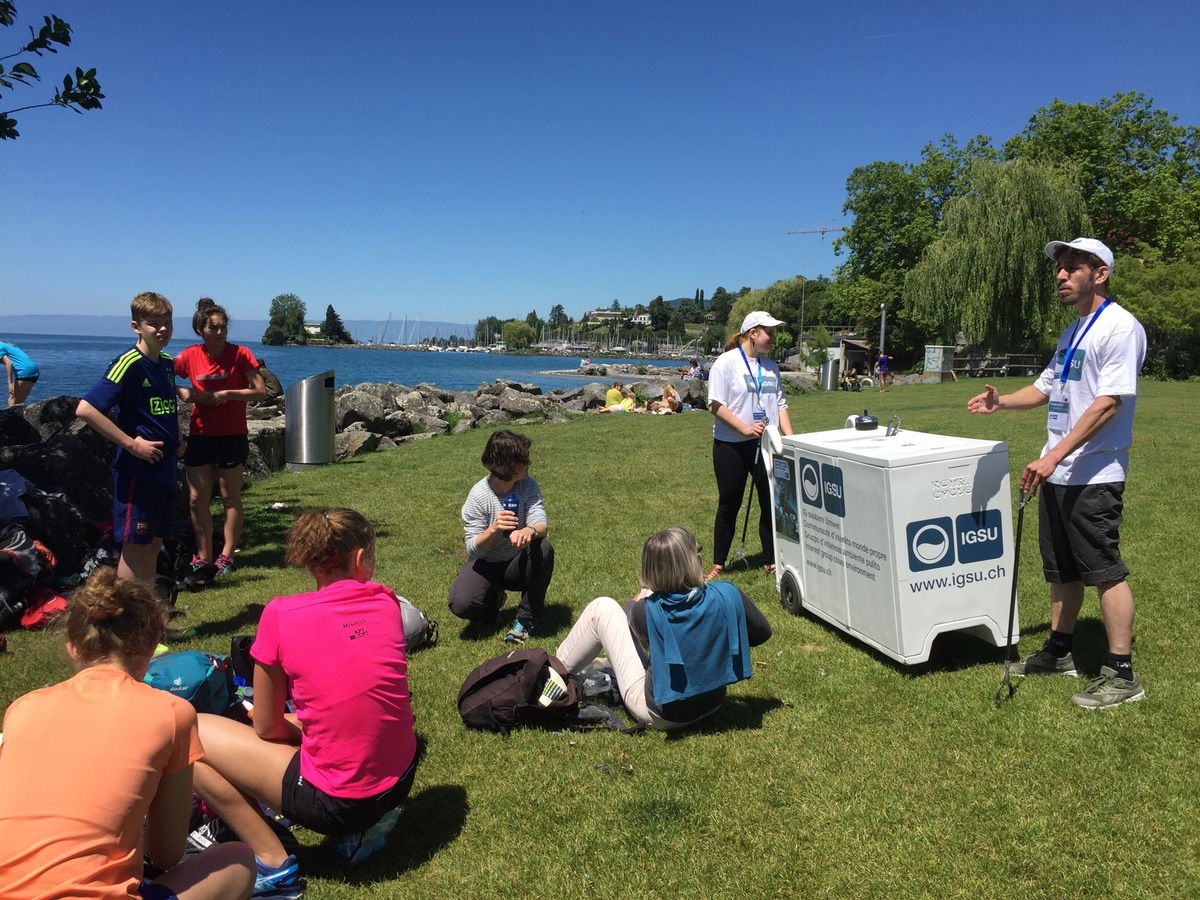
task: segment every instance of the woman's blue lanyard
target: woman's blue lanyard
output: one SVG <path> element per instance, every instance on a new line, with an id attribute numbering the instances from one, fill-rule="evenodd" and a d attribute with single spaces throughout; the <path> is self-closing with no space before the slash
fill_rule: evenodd
<path id="1" fill-rule="evenodd" d="M 1077 322 L 1065 356 L 1059 378 L 1060 384 L 1065 385 L 1069 376 L 1071 362 L 1076 351 L 1088 332 L 1098 319 L 1103 311 L 1111 302 L 1111 298 L 1107 298 L 1091 317 L 1081 334 L 1076 338 L 1074 333 L 1079 331 L 1079 323 Z"/>
<path id="2" fill-rule="evenodd" d="M 758 373 L 755 392 L 757 401 L 757 407 L 762 410 L 762 370 L 761 361 L 756 357 L 758 369 Z M 739 351 L 742 357 L 752 381 L 755 380 L 755 376 L 749 364 L 748 359 L 743 348 L 739 346 Z"/>

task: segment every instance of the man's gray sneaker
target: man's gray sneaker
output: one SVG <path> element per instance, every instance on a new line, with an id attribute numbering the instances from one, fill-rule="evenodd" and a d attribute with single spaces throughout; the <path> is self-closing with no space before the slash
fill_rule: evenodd
<path id="1" fill-rule="evenodd" d="M 1084 691 L 1076 694 L 1072 697 L 1072 702 L 1079 707 L 1087 709 L 1097 709 L 1113 707 L 1127 702 L 1137 702 L 1145 697 L 1144 687 L 1139 677 L 1135 675 L 1132 680 L 1124 679 L 1111 667 L 1103 666 L 1100 671 L 1100 675 L 1090 681 Z"/>
<path id="2" fill-rule="evenodd" d="M 1016 676 L 1057 674 L 1076 677 L 1078 673 L 1071 653 L 1067 653 L 1064 657 L 1058 658 L 1046 650 L 1042 649 L 1013 664 L 1010 670 L 1011 674 Z"/>

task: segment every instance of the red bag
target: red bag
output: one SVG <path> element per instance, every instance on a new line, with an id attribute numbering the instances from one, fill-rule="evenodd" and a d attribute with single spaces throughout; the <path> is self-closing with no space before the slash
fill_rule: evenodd
<path id="1" fill-rule="evenodd" d="M 58 615 L 67 609 L 68 603 L 66 598 L 56 593 L 51 588 L 38 588 L 31 596 L 29 604 L 23 611 L 20 618 L 20 623 L 23 628 L 30 630 L 35 630 L 45 627 Z"/>

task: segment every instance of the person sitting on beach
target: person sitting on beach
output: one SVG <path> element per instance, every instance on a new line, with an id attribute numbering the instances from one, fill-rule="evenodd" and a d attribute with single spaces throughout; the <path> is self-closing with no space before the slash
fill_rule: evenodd
<path id="1" fill-rule="evenodd" d="M 606 393 L 605 402 L 604 407 L 608 408 L 616 405 L 620 405 L 624 395 L 622 382 L 618 381 L 613 382 L 612 386 Z"/>
<path id="2" fill-rule="evenodd" d="M 546 594 L 554 569 L 554 549 L 547 537 L 548 524 L 540 487 L 529 475 L 531 441 L 526 436 L 502 429 L 489 437 L 480 461 L 490 473 L 472 487 L 461 510 L 468 559 L 451 586 L 447 605 L 457 617 L 485 624 L 496 622 L 508 589 L 522 592 L 514 624 L 503 639 L 511 644 L 524 642 L 543 613 Z"/>
<path id="3" fill-rule="evenodd" d="M 616 401 L 596 410 L 599 413 L 615 413 L 626 412 L 645 413 L 649 411 L 644 407 L 638 407 L 636 394 L 631 388 L 625 387 L 618 393 Z M 607 399 L 612 399 L 613 390 L 609 390 Z"/>
<path id="4" fill-rule="evenodd" d="M 651 411 L 660 414 L 670 414 L 678 412 L 682 409 L 682 401 L 678 392 L 672 384 L 666 384 L 663 389 L 663 394 L 661 399 L 652 402 L 649 407 Z"/>
<path id="5" fill-rule="evenodd" d="M 409 795 L 418 762 L 400 601 L 392 590 L 371 580 L 375 570 L 375 530 L 361 514 L 348 508 L 308 510 L 297 517 L 287 539 L 286 561 L 309 571 L 317 584 L 314 592 L 274 598 L 263 610 L 250 652 L 254 662 L 252 727 L 219 715 L 200 714 L 199 723 L 206 756 L 196 767 L 196 788 L 211 810 L 253 849 L 257 862 L 256 895 L 297 898 L 302 893 L 298 867 L 258 808 L 260 802 L 319 834 L 342 836 L 333 850 L 342 859 L 356 864 L 379 851 L 398 819 L 397 807 Z M 289 693 L 296 713 L 285 712 Z"/>
<path id="6" fill-rule="evenodd" d="M 682 379 L 690 381 L 693 380 L 701 380 L 703 377 L 703 371 L 696 359 L 691 359 L 687 368 L 681 370 Z"/>
<path id="7" fill-rule="evenodd" d="M 726 581 L 704 581 L 700 547 L 690 529 L 675 525 L 650 537 L 643 546 L 639 594 L 624 608 L 612 597 L 598 597 L 585 608 L 555 653 L 572 674 L 582 673 L 602 650 L 613 669 L 624 706 L 638 723 L 660 730 L 682 729 L 716 712 L 724 701 L 727 684 L 751 677 L 750 648 L 771 638 L 771 626 L 763 614 L 738 587 Z"/>
<path id="8" fill-rule="evenodd" d="M 40 370 L 32 358 L 18 347 L 10 343 L 0 341 L 0 359 L 3 359 L 6 370 L 8 387 L 7 404 L 10 407 L 23 404 L 28 397 L 40 376 Z"/>
<path id="9" fill-rule="evenodd" d="M 254 879 L 253 853 L 244 843 L 217 843 L 181 862 L 192 811 L 193 769 L 205 752 L 197 731 L 197 714 L 187 701 L 142 682 L 165 627 L 161 607 L 147 585 L 119 577 L 112 567 L 100 567 L 73 594 L 64 613 L 66 650 L 77 671 L 71 679 L 17 698 L 6 710 L 0 756 L 0 895 L 8 900 L 39 897 L 140 897 L 144 900 L 227 900 L 250 897 Z M 144 881 L 143 854 L 162 875 Z"/>

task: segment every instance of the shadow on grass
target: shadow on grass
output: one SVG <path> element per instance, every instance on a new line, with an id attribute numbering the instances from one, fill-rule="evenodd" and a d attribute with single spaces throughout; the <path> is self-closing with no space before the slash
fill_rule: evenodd
<path id="1" fill-rule="evenodd" d="M 516 605 L 509 607 L 502 607 L 494 621 L 464 621 L 459 635 L 460 639 L 472 642 L 492 640 L 506 633 L 516 613 Z M 537 646 L 539 636 L 557 634 L 560 630 L 567 629 L 572 623 L 572 609 L 564 604 L 547 604 L 544 609 L 542 617 L 537 620 L 532 646 Z M 517 645 L 508 645 L 510 649 Z"/>
<path id="2" fill-rule="evenodd" d="M 257 626 L 265 605 L 261 603 L 250 603 L 233 615 L 222 619 L 211 619 L 195 624 L 197 639 L 212 637 L 224 637 L 230 634 L 251 633 L 257 630 Z"/>
<path id="3" fill-rule="evenodd" d="M 727 697 L 716 713 L 687 729 L 664 732 L 668 741 L 683 740 L 693 734 L 710 734 L 734 731 L 761 729 L 765 715 L 769 712 L 783 706 L 783 702 L 777 698 L 738 695 Z"/>
<path id="4" fill-rule="evenodd" d="M 467 792 L 461 785 L 443 784 L 426 788 L 408 798 L 402 806 L 400 817 L 385 846 L 378 854 L 358 866 L 350 866 L 334 857 L 332 852 L 333 840 L 323 842 L 320 851 L 301 852 L 306 874 L 334 879 L 352 885 L 362 885 L 391 880 L 430 861 L 438 851 L 456 839 L 464 828 L 468 812 Z"/>

